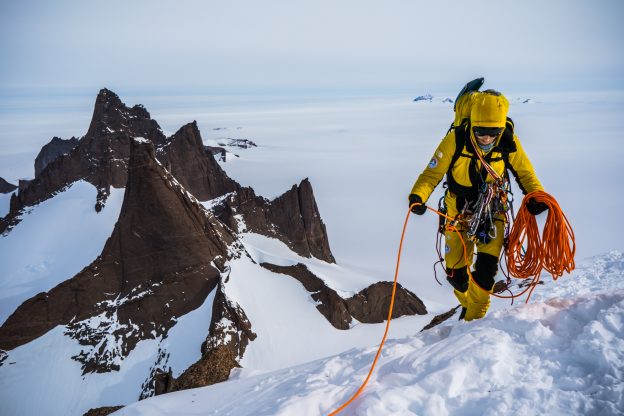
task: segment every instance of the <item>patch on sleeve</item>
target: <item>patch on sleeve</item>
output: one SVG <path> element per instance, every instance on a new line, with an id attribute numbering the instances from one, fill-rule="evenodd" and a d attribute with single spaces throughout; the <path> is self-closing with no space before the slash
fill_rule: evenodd
<path id="1" fill-rule="evenodd" d="M 438 151 L 437 154 L 438 158 L 442 158 L 443 157 L 443 153 L 442 151 Z"/>
<path id="2" fill-rule="evenodd" d="M 433 157 L 429 163 L 428 167 L 432 169 L 436 168 L 438 165 L 438 159 L 435 157 Z"/>

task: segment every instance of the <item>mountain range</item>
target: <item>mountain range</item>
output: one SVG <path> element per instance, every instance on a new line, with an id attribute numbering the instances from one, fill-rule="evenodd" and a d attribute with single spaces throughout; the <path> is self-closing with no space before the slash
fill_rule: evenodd
<path id="1" fill-rule="evenodd" d="M 19 273 L 11 273 L 11 259 L 4 259 L 9 272 L 0 277 L 3 310 L 0 331 L 0 377 L 19 388 L 26 380 L 39 379 L 38 383 L 20 387 L 46 398 L 37 403 L 13 403 L 11 409 L 30 415 L 46 408 L 47 414 L 75 414 L 103 406 L 123 405 L 130 401 L 227 380 L 232 370 L 260 360 L 246 357 L 247 349 L 257 343 L 288 335 L 266 305 L 283 302 L 314 309 L 329 331 L 348 331 L 361 323 L 381 323 L 386 317 L 393 284 L 379 281 L 355 293 L 344 293 L 322 274 L 323 267 L 337 267 L 310 181 L 304 179 L 271 201 L 231 179 L 215 159 L 212 149 L 205 147 L 196 121 L 184 125 L 168 138 L 143 106 L 127 107 L 115 93 L 103 88 L 96 98 L 92 119 L 85 136 L 65 140 L 55 137 L 43 147 L 35 161 L 35 178 L 21 181 L 11 197 L 9 213 L 0 220 L 1 237 L 8 244 L 35 215 L 53 201 L 68 198 L 77 189 L 93 189 L 90 218 L 105 215 L 117 190 L 124 192 L 118 215 L 98 255 L 85 261 L 80 271 L 72 275 L 55 275 L 44 282 L 21 281 Z M 35 355 L 44 362 L 60 361 L 74 383 L 87 380 L 89 394 L 64 390 L 68 396 L 82 399 L 59 404 L 59 396 L 41 394 L 49 388 L 49 378 L 59 372 L 29 361 Z M 393 317 L 428 313 L 425 306 L 416 295 L 398 285 Z M 176 328 L 200 312 L 207 325 L 192 329 L 200 334 L 192 341 L 176 338 Z M 197 360 L 173 367 L 175 344 L 194 350 Z M 306 325 L 298 316 L 287 316 L 287 328 Z M 289 278 L 295 292 L 282 292 L 275 286 Z M 263 251 L 270 245 L 279 245 L 283 257 Z M 3 193 L 13 192 L 16 186 L 0 181 Z M 287 354 L 289 348 L 300 348 L 296 344 L 279 346 Z M 123 396 L 107 394 L 112 390 L 130 392 Z M 37 239 L 36 229 L 26 237 L 31 242 Z M 48 222 L 60 221 L 58 210 L 55 217 L 45 217 Z M 142 366 L 130 364 L 140 354 Z M 274 283 L 257 286 L 262 278 Z M 32 378 L 18 376 L 24 372 L 32 372 Z M 151 341 L 149 352 L 140 347 Z"/>

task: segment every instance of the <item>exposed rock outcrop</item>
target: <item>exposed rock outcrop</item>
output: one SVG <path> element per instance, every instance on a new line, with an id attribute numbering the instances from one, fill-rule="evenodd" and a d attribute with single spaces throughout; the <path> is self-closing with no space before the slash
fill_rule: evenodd
<path id="1" fill-rule="evenodd" d="M 211 154 L 207 154 L 204 147 L 197 123 L 194 121 L 180 128 L 167 142 L 163 147 L 158 149 L 159 160 L 173 175 L 178 181 L 198 199 L 204 201 L 218 197 L 239 189 L 240 185 L 227 176 Z"/>
<path id="2" fill-rule="evenodd" d="M 227 380 L 232 368 L 239 367 L 238 363 L 242 358 L 249 342 L 254 340 L 257 336 L 252 330 L 250 321 L 241 307 L 226 297 L 222 282 L 218 287 L 213 304 L 211 323 L 208 336 L 201 346 L 202 357 L 181 374 L 178 378 L 174 378 L 170 369 L 166 371 L 157 367 L 145 384 L 144 382 L 141 399 L 156 395 L 186 389 L 206 386 Z"/>
<path id="3" fill-rule="evenodd" d="M 306 290 L 311 293 L 312 298 L 318 303 L 317 308 L 333 326 L 340 330 L 349 329 L 353 318 L 364 323 L 381 323 L 387 319 L 388 312 L 392 291 L 392 282 L 379 282 L 372 285 L 350 298 L 344 299 L 338 295 L 336 291 L 330 288 L 318 277 L 308 270 L 306 266 L 300 263 L 292 266 L 282 266 L 266 263 L 260 265 L 274 272 L 288 275 L 296 279 L 303 284 Z M 423 315 L 427 313 L 425 304 L 414 294 L 397 283 L 392 318 L 396 318 L 401 316 L 418 314 Z"/>
<path id="4" fill-rule="evenodd" d="M 459 305 L 442 314 L 438 315 L 435 316 L 430 323 L 423 327 L 420 332 L 430 329 L 444 322 L 454 316 L 455 314 L 461 306 L 462 305 Z"/>
<path id="5" fill-rule="evenodd" d="M 352 316 L 359 321 L 365 323 L 380 323 L 387 319 L 392 290 L 393 282 L 378 282 L 364 289 L 352 297 L 346 300 L 348 309 Z M 397 283 L 392 318 L 395 318 L 406 315 L 425 315 L 427 312 L 425 305 L 417 296 Z"/>
<path id="6" fill-rule="evenodd" d="M 60 156 L 70 153 L 77 145 L 79 141 L 77 138 L 73 137 L 71 139 L 65 140 L 58 137 L 54 137 L 50 142 L 43 146 L 35 160 L 35 177 L 38 177 L 48 164 Z"/>
<path id="7" fill-rule="evenodd" d="M 5 194 L 10 193 L 16 190 L 18 187 L 8 182 L 4 179 L 0 177 L 0 192 L 1 194 Z"/>
<path id="8" fill-rule="evenodd" d="M 0 328 L 0 348 L 9 350 L 37 338 L 57 325 L 68 325 L 66 334 L 76 339 L 86 347 L 75 359 L 82 363 L 83 372 L 104 372 L 118 368 L 120 360 L 130 352 L 139 340 L 163 336 L 175 323 L 177 318 L 199 307 L 219 282 L 220 272 L 213 264 L 224 262 L 228 255 L 228 245 L 234 242 L 234 238 L 224 226 L 208 212 L 156 161 L 153 146 L 149 141 L 133 141 L 128 181 L 119 219 L 100 256 L 76 276 L 45 293 L 41 293 L 23 303 Z"/>
<path id="9" fill-rule="evenodd" d="M 213 208 L 217 216 L 232 229 L 240 231 L 237 216 L 242 215 L 247 231 L 254 232 L 281 240 L 297 253 L 305 257 L 313 256 L 327 262 L 336 263 L 330 248 L 326 229 L 319 212 L 310 182 L 306 177 L 298 186 L 294 184 L 291 189 L 272 201 L 255 195 L 252 188 L 242 188 L 230 195 Z"/>
<path id="10" fill-rule="evenodd" d="M 122 406 L 114 406 L 112 407 L 103 407 L 99 408 L 91 409 L 84 414 L 83 416 L 107 416 L 113 413 L 122 408 L 124 407 Z"/>

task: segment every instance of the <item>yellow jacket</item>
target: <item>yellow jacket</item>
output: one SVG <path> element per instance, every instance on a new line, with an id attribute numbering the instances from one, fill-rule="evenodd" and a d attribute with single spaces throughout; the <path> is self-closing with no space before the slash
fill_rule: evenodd
<path id="1" fill-rule="evenodd" d="M 411 193 L 419 196 L 425 203 L 443 177 L 448 172 L 449 190 L 445 199 L 449 216 L 455 216 L 457 212 L 456 197 L 464 191 L 469 192 L 476 192 L 484 177 L 486 183 L 492 183 L 494 179 L 482 169 L 482 163 L 475 154 L 475 150 L 468 135 L 473 133 L 469 123 L 451 130 L 443 139 L 435 151 L 428 165 L 418 178 L 413 187 Z M 504 154 L 508 156 L 509 167 L 524 194 L 534 191 L 543 189 L 526 154 L 513 130 L 513 124 L 508 123 L 505 131 L 497 140 L 493 149 L 486 155 L 478 146 L 476 150 L 482 155 L 497 174 L 502 177 L 505 173 L 505 167 Z M 458 142 L 456 134 L 463 136 L 459 143 L 464 143 L 461 153 L 454 163 L 450 173 L 448 171 L 455 153 Z M 454 188 L 452 181 L 456 184 Z M 454 190 L 459 188 L 460 192 Z M 467 196 L 469 200 L 474 199 Z"/>

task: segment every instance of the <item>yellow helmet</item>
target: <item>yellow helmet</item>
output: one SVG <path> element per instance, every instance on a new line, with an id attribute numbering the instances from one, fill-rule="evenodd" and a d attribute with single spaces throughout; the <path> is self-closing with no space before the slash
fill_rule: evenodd
<path id="1" fill-rule="evenodd" d="M 470 97 L 472 102 L 470 116 L 471 125 L 481 127 L 491 127 L 504 128 L 506 124 L 506 119 L 509 106 L 508 100 L 499 92 L 492 90 L 472 93 Z"/>

